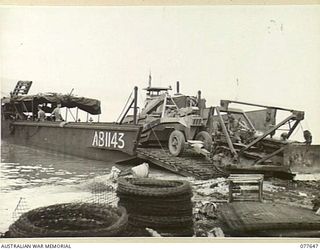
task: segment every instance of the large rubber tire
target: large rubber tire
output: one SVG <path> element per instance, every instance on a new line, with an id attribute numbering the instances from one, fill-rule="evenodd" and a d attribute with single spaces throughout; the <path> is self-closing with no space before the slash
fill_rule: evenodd
<path id="1" fill-rule="evenodd" d="M 176 180 L 174 181 L 165 180 L 161 180 L 146 178 L 118 178 L 118 185 L 117 194 L 128 194 L 140 196 L 163 197 L 182 195 L 191 192 L 191 187 L 189 183 L 185 181 Z"/>
<path id="2" fill-rule="evenodd" d="M 125 208 L 122 207 L 116 208 L 111 207 L 100 204 L 76 203 L 69 203 L 65 204 L 58 204 L 47 207 L 37 208 L 21 215 L 19 219 L 9 227 L 9 237 L 17 238 L 22 237 L 26 237 L 30 238 L 35 237 L 98 237 L 119 236 L 126 228 L 128 221 L 128 216 Z"/>
<path id="3" fill-rule="evenodd" d="M 117 191 L 117 195 L 119 198 L 129 202 L 141 203 L 149 205 L 153 205 L 158 206 L 158 204 L 166 204 L 164 205 L 171 204 L 175 204 L 179 205 L 180 204 L 189 203 L 191 199 L 192 195 L 193 194 L 188 193 L 175 196 L 165 196 L 167 197 L 161 196 L 158 197 L 152 196 L 152 199 L 150 199 L 150 195 L 146 196 L 137 195 L 129 194 L 125 194 Z"/>
<path id="4" fill-rule="evenodd" d="M 181 203 L 170 202 L 150 203 L 136 201 L 120 198 L 118 205 L 125 207 L 129 215 L 134 214 L 139 214 L 143 213 L 143 215 L 148 215 L 169 216 L 167 215 L 174 216 L 179 216 L 183 215 L 192 217 L 192 212 L 193 204 L 192 204 L 190 199 L 189 198 L 189 202 L 179 202 Z"/>
<path id="5" fill-rule="evenodd" d="M 195 139 L 203 142 L 204 144 L 204 148 L 210 152 L 211 148 L 211 147 L 213 143 L 212 137 L 210 135 L 207 131 L 202 131 L 200 132 L 196 135 Z"/>
<path id="6" fill-rule="evenodd" d="M 192 194 L 192 190 L 190 185 L 187 181 L 173 180 L 164 180 L 145 178 L 119 178 L 118 181 L 117 195 L 120 199 L 118 205 L 126 208 L 129 217 L 128 222 L 129 226 L 137 229 L 134 231 L 139 232 L 138 236 L 145 231 L 145 228 L 152 228 L 162 235 L 167 236 L 174 236 L 178 237 L 187 236 L 193 236 L 193 205 L 191 200 Z"/>
<path id="7" fill-rule="evenodd" d="M 171 132 L 168 143 L 169 150 L 172 155 L 174 156 L 178 156 L 182 154 L 184 150 L 186 140 L 184 135 L 181 131 L 177 130 L 173 130 L 175 131 Z"/>
<path id="8" fill-rule="evenodd" d="M 173 228 L 182 228 L 193 227 L 193 220 L 192 216 L 154 216 L 134 215 L 130 216 L 130 223 L 131 223 L 136 226 L 143 227 L 155 228 L 159 229 L 162 228 L 166 229 Z"/>
<path id="9" fill-rule="evenodd" d="M 180 216 L 176 217 L 172 216 L 167 216 L 163 217 L 161 216 L 152 216 L 130 215 L 129 220 L 129 225 L 139 228 L 151 228 L 158 232 L 161 236 L 178 237 L 191 237 L 194 233 L 192 216 Z"/>

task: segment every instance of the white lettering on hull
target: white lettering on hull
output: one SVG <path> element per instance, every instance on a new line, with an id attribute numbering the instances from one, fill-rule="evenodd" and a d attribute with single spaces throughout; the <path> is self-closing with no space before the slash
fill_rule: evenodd
<path id="1" fill-rule="evenodd" d="M 123 138 L 124 138 L 124 133 L 113 132 L 105 131 L 95 131 L 94 134 L 92 144 L 93 147 L 99 147 L 114 148 L 123 149 L 125 146 L 125 142 Z"/>

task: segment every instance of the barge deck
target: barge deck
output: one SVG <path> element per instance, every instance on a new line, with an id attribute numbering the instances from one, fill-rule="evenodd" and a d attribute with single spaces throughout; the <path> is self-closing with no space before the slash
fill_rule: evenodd
<path id="1" fill-rule="evenodd" d="M 187 177 L 193 177 L 196 179 L 204 180 L 222 177 L 226 177 L 231 173 L 263 174 L 266 176 L 281 176 L 286 179 L 288 178 L 292 178 L 295 174 L 290 171 L 287 166 L 271 165 L 240 165 L 232 164 L 222 167 L 215 166 L 212 161 L 203 155 L 199 154 L 192 150 L 187 150 L 181 155 L 176 157 L 171 155 L 167 148 L 144 147 L 142 148 L 137 148 L 137 158 L 144 161 L 151 163 L 159 167 L 180 175 Z"/>

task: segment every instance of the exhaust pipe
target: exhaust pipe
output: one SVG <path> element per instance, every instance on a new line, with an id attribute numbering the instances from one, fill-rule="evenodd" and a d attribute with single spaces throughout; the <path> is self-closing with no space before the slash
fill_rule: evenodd
<path id="1" fill-rule="evenodd" d="M 176 83 L 176 95 L 180 94 L 180 85 L 178 80 Z"/>

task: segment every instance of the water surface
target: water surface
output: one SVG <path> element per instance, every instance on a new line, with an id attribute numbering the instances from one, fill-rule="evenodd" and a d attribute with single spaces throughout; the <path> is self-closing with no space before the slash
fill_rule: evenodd
<path id="1" fill-rule="evenodd" d="M 1 141 L 0 193 L 1 200 L 0 207 L 0 233 L 5 232 L 10 224 L 22 213 L 30 209 L 42 206 L 58 203 L 78 201 L 84 201 L 93 197 L 92 191 L 89 184 L 98 178 L 103 181 L 104 176 L 106 179 L 114 163 L 90 160 L 34 148 L 11 144 Z"/>

